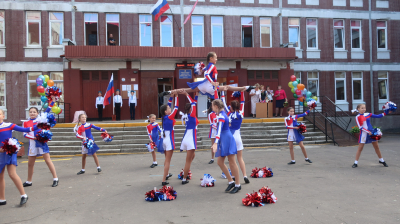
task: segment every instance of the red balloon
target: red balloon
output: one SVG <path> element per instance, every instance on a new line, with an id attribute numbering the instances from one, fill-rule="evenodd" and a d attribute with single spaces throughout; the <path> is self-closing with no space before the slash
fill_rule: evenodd
<path id="1" fill-rule="evenodd" d="M 43 86 L 37 86 L 37 91 L 41 93 L 44 93 L 45 89 Z"/>
<path id="2" fill-rule="evenodd" d="M 302 94 L 302 91 L 298 89 L 294 92 L 299 96 L 303 95 Z"/>
<path id="3" fill-rule="evenodd" d="M 297 76 L 293 75 L 290 77 L 291 81 L 296 81 L 296 77 Z"/>

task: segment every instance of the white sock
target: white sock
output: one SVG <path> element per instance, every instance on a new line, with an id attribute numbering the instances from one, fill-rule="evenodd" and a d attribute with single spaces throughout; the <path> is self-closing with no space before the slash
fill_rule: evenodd
<path id="1" fill-rule="evenodd" d="M 6 200 L 0 200 L 0 202 L 6 202 Z"/>
<path id="2" fill-rule="evenodd" d="M 28 197 L 27 194 L 21 195 L 21 199 L 23 197 L 26 197 L 24 198 Z"/>
<path id="3" fill-rule="evenodd" d="M 100 166 L 98 166 L 97 169 L 100 169 Z"/>
<path id="4" fill-rule="evenodd" d="M 233 178 L 235 178 L 235 176 L 230 176 Z"/>
<path id="5" fill-rule="evenodd" d="M 247 178 L 247 176 L 244 176 L 244 178 Z"/>
<path id="6" fill-rule="evenodd" d="M 359 161 L 355 160 L 354 164 L 358 164 L 358 162 Z"/>
<path id="7" fill-rule="evenodd" d="M 170 94 L 171 94 L 171 91 L 166 91 Z"/>
<path id="8" fill-rule="evenodd" d="M 240 187 L 240 184 L 235 184 L 235 187 Z"/>
<path id="9" fill-rule="evenodd" d="M 186 178 L 183 178 L 182 181 L 186 181 Z"/>
<path id="10" fill-rule="evenodd" d="M 213 161 L 214 161 L 214 159 L 210 159 Z"/>
<path id="11" fill-rule="evenodd" d="M 32 182 L 27 181 L 24 183 L 31 184 L 32 184 Z"/>
<path id="12" fill-rule="evenodd" d="M 246 87 L 246 91 L 250 86 L 245 86 Z"/>
<path id="13" fill-rule="evenodd" d="M 231 182 L 228 183 L 231 184 L 235 182 L 233 181 Z"/>
<path id="14" fill-rule="evenodd" d="M 308 157 L 304 159 L 307 161 L 308 159 Z"/>
<path id="15" fill-rule="evenodd" d="M 53 181 L 58 181 L 58 178 L 53 178 Z"/>
<path id="16" fill-rule="evenodd" d="M 380 162 L 384 162 L 384 159 L 382 158 L 379 159 Z"/>
<path id="17" fill-rule="evenodd" d="M 85 169 L 82 169 L 83 172 L 85 172 Z"/>
<path id="18" fill-rule="evenodd" d="M 156 161 L 154 162 L 153 163 L 153 164 L 157 164 L 157 161 Z"/>
<path id="19" fill-rule="evenodd" d="M 295 162 L 295 160 L 290 160 L 293 162 Z"/>

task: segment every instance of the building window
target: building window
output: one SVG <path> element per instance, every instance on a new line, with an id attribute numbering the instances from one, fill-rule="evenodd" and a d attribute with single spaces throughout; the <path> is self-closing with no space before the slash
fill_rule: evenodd
<path id="1" fill-rule="evenodd" d="M 361 49 L 361 44 L 362 38 L 361 40 L 362 35 L 361 28 L 361 21 L 359 20 L 354 20 L 356 21 L 351 21 L 351 29 L 352 49 Z"/>
<path id="2" fill-rule="evenodd" d="M 0 72 L 0 108 L 5 109 L 6 109 L 6 82 L 5 78 L 6 74 L 4 72 Z"/>
<path id="3" fill-rule="evenodd" d="M 161 16 L 160 25 L 160 37 L 161 41 L 160 45 L 163 47 L 173 47 L 173 20 L 172 15 L 167 15 L 169 16 Z"/>
<path id="4" fill-rule="evenodd" d="M 54 86 L 58 87 L 62 92 L 62 93 L 64 93 L 63 76 L 63 72 L 51 72 L 50 75 L 50 79 L 54 81 Z M 62 94 L 60 97 L 60 100 L 57 102 L 63 103 L 64 101 L 64 94 Z"/>
<path id="5" fill-rule="evenodd" d="M 307 90 L 311 92 L 313 96 L 319 96 L 319 76 L 318 72 L 308 72 L 307 75 Z"/>
<path id="6" fill-rule="evenodd" d="M 115 45 L 119 46 L 120 41 L 119 28 L 119 14 L 106 14 L 106 35 L 107 45 Z M 112 41 L 112 40 L 114 40 L 114 44 Z M 111 39 L 111 43 L 110 42 Z"/>
<path id="7" fill-rule="evenodd" d="M 94 13 L 86 13 L 84 14 L 85 30 L 85 45 L 93 45 L 97 46 L 98 44 L 98 31 L 97 33 L 98 27 L 98 14 Z"/>
<path id="8" fill-rule="evenodd" d="M 5 22 L 4 20 L 5 16 L 4 11 L 0 11 L 0 46 L 4 46 L 5 44 L 4 40 L 5 36 L 5 24 L 4 26 Z"/>
<path id="9" fill-rule="evenodd" d="M 344 49 L 344 20 L 334 20 L 334 43 L 335 49 Z"/>
<path id="10" fill-rule="evenodd" d="M 50 12 L 50 46 L 61 46 L 62 44 L 63 36 L 64 34 L 63 29 L 64 31 L 63 24 L 63 13 L 61 12 Z"/>
<path id="11" fill-rule="evenodd" d="M 251 17 L 243 17 L 241 18 L 242 30 L 242 47 L 253 47 L 253 36 L 252 38 L 253 18 Z"/>
<path id="12" fill-rule="evenodd" d="M 300 42 L 299 44 L 300 34 L 300 19 L 298 18 L 289 18 L 289 43 L 293 43 L 293 47 L 300 48 Z"/>
<path id="13" fill-rule="evenodd" d="M 223 17 L 221 16 L 212 16 L 211 19 L 211 27 L 212 43 L 212 47 L 223 47 L 224 45 L 223 25 Z"/>
<path id="14" fill-rule="evenodd" d="M 387 44 L 386 46 L 387 40 L 387 32 L 386 21 L 377 21 L 377 31 L 378 39 L 377 37 L 378 43 L 378 49 L 387 49 Z"/>
<path id="15" fill-rule="evenodd" d="M 152 16 L 150 15 L 139 15 L 140 31 L 140 46 L 153 46 L 152 27 Z"/>
<path id="16" fill-rule="evenodd" d="M 28 108 L 34 106 L 39 108 L 42 106 L 41 95 L 40 96 L 37 90 L 36 78 L 37 79 L 43 73 L 39 72 L 29 72 L 28 75 Z"/>
<path id="17" fill-rule="evenodd" d="M 27 36 L 27 46 L 41 46 L 41 12 L 28 12 L 30 11 L 26 12 L 26 18 Z"/>
<path id="18" fill-rule="evenodd" d="M 353 72 L 352 75 L 352 93 L 353 101 L 363 101 L 363 82 L 362 80 L 363 76 L 362 72 Z"/>
<path id="19" fill-rule="evenodd" d="M 388 86 L 388 73 L 386 72 L 378 72 L 378 87 L 379 93 L 378 98 L 379 96 L 379 101 L 382 102 L 382 100 L 385 104 L 388 99 L 389 101 Z"/>
<path id="20" fill-rule="evenodd" d="M 261 47 L 272 47 L 272 43 L 271 26 L 271 18 L 260 18 L 260 27 L 261 43 Z"/>
<path id="21" fill-rule="evenodd" d="M 339 101 L 346 101 L 346 79 L 345 81 L 346 76 L 345 72 L 335 72 L 335 82 L 336 102 Z"/>
<path id="22" fill-rule="evenodd" d="M 317 23 L 317 19 L 307 19 L 307 25 L 306 23 L 307 33 L 307 48 L 312 49 L 318 49 L 318 36 Z"/>
<path id="23" fill-rule="evenodd" d="M 301 82 L 301 72 L 294 72 L 294 74 L 296 77 L 297 80 L 298 78 Z"/>
<path id="24" fill-rule="evenodd" d="M 204 17 L 202 16 L 193 16 L 191 17 L 192 27 L 192 47 L 204 47 Z"/>

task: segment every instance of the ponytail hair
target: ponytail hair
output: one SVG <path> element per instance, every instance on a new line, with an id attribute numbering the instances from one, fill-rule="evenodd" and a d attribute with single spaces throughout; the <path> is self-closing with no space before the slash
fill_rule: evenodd
<path id="1" fill-rule="evenodd" d="M 239 101 L 235 100 L 234 100 L 232 101 L 231 102 L 231 107 L 233 111 L 239 111 L 240 109 L 240 105 Z"/>
<path id="2" fill-rule="evenodd" d="M 187 103 L 185 106 L 184 111 L 185 114 L 189 114 L 191 107 L 191 103 Z"/>
<path id="3" fill-rule="evenodd" d="M 213 105 L 217 106 L 219 110 L 223 109 L 224 107 L 224 103 L 221 101 L 223 100 L 217 99 L 213 101 L 212 104 Z"/>
<path id="4" fill-rule="evenodd" d="M 162 105 L 160 108 L 161 118 L 162 122 L 162 126 L 161 127 L 163 131 L 163 136 L 165 139 L 165 132 L 163 126 L 164 116 L 166 115 L 165 113 L 168 107 L 167 103 L 166 105 Z"/>
<path id="5" fill-rule="evenodd" d="M 156 117 L 156 115 L 154 114 L 150 114 L 150 115 L 146 117 L 149 119 L 144 121 L 150 123 L 150 118 L 154 117 L 152 116 Z"/>

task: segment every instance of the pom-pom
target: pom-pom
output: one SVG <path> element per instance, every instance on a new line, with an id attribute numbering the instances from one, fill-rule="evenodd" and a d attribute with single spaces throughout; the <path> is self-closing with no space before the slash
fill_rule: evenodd
<path id="1" fill-rule="evenodd" d="M 203 187 L 214 187 L 214 183 L 216 180 L 209 174 L 204 174 L 204 176 L 201 180 L 200 178 L 201 181 L 200 185 Z"/>
<path id="2" fill-rule="evenodd" d="M 390 101 L 388 102 L 384 105 L 383 104 L 382 110 L 385 110 L 385 113 L 388 114 L 389 112 L 390 111 L 395 112 L 397 109 L 397 105 L 394 103 Z"/>
<path id="3" fill-rule="evenodd" d="M 88 149 L 89 149 L 89 150 L 93 148 L 94 144 L 94 141 L 92 139 L 86 138 L 84 142 L 83 141 L 83 146 Z"/>
<path id="4" fill-rule="evenodd" d="M 259 191 L 260 195 L 261 193 L 262 199 L 262 203 L 267 204 L 272 204 L 276 202 L 277 201 L 277 197 L 274 194 L 270 188 L 263 186 L 265 187 L 262 187 Z"/>
<path id="5" fill-rule="evenodd" d="M 113 140 L 113 136 L 107 133 L 103 132 L 102 134 L 101 132 L 101 136 L 103 140 L 103 141 L 107 143 L 107 142 L 111 142 Z"/>
<path id="6" fill-rule="evenodd" d="M 250 177 L 255 178 L 262 178 L 273 177 L 273 173 L 271 168 L 267 167 L 259 168 L 255 167 L 257 168 L 252 169 L 252 173 L 251 173 Z"/>
<path id="7" fill-rule="evenodd" d="M 152 202 L 161 201 L 168 201 L 175 200 L 177 196 L 177 192 L 173 190 L 173 187 L 167 186 L 163 186 L 161 189 L 157 190 L 155 189 L 145 193 L 145 200 L 148 201 Z"/>
<path id="8" fill-rule="evenodd" d="M 313 99 L 309 100 L 307 103 L 307 107 L 308 105 L 309 109 L 313 109 L 313 108 L 317 107 L 316 101 Z"/>
<path id="9" fill-rule="evenodd" d="M 49 130 L 50 128 L 55 126 L 57 122 L 53 114 L 45 112 L 43 113 L 41 113 L 35 120 L 36 123 L 37 121 L 37 127 L 40 129 Z"/>
<path id="10" fill-rule="evenodd" d="M 194 68 L 194 73 L 196 76 L 200 76 L 203 75 L 205 66 L 203 62 L 199 62 L 198 64 L 197 62 Z"/>
<path id="11" fill-rule="evenodd" d="M 240 102 L 241 96 L 241 92 L 240 91 L 236 91 L 235 93 L 234 91 L 232 95 L 233 99 L 234 100 L 239 100 Z"/>
<path id="12" fill-rule="evenodd" d="M 62 91 L 57 87 L 55 86 L 51 86 L 53 87 L 47 87 L 45 90 L 46 98 L 47 96 L 48 100 L 52 100 L 52 96 L 56 97 L 55 98 L 55 101 L 58 101 L 59 100 L 61 95 L 62 95 Z"/>
<path id="13" fill-rule="evenodd" d="M 52 140 L 52 136 L 53 136 L 52 132 L 50 130 L 46 130 L 44 129 L 39 132 L 38 133 L 36 136 L 36 140 L 43 144 L 43 143 L 47 143 L 47 142 Z"/>
<path id="14" fill-rule="evenodd" d="M 146 144 L 146 146 L 149 152 L 153 152 L 155 147 L 156 147 L 156 144 L 153 142 L 149 142 L 151 143 Z"/>
<path id="15" fill-rule="evenodd" d="M 225 172 L 222 172 L 221 177 L 225 179 L 227 178 L 225 174 L 223 173 Z M 231 170 L 228 168 L 230 175 L 232 176 Z"/>
<path id="16" fill-rule="evenodd" d="M 9 138 L 4 141 L 3 142 L 2 151 L 9 155 L 12 155 L 16 153 L 20 150 L 22 144 L 17 140 L 19 139 L 13 138 Z"/>
<path id="17" fill-rule="evenodd" d="M 298 131 L 301 135 L 302 134 L 306 132 L 307 132 L 305 123 L 298 123 L 297 127 L 299 128 Z"/>
<path id="18" fill-rule="evenodd" d="M 288 105 L 290 104 L 286 101 L 287 102 L 284 102 L 283 106 L 286 107 L 290 106 Z"/>
<path id="19" fill-rule="evenodd" d="M 178 174 L 178 179 L 181 179 L 182 181 L 183 177 L 184 170 L 182 169 L 179 175 Z M 190 170 L 189 169 L 188 175 L 186 177 L 187 180 L 191 180 L 192 174 Z"/>
<path id="20" fill-rule="evenodd" d="M 382 133 L 380 129 L 379 128 L 375 128 L 371 133 L 373 134 L 369 137 L 372 139 L 376 140 L 380 140 L 382 136 Z"/>
<path id="21" fill-rule="evenodd" d="M 248 206 L 256 207 L 263 206 L 265 205 L 262 202 L 262 195 L 258 192 L 254 192 L 250 194 L 246 194 L 246 197 L 242 199 L 242 201 L 243 205 Z"/>

